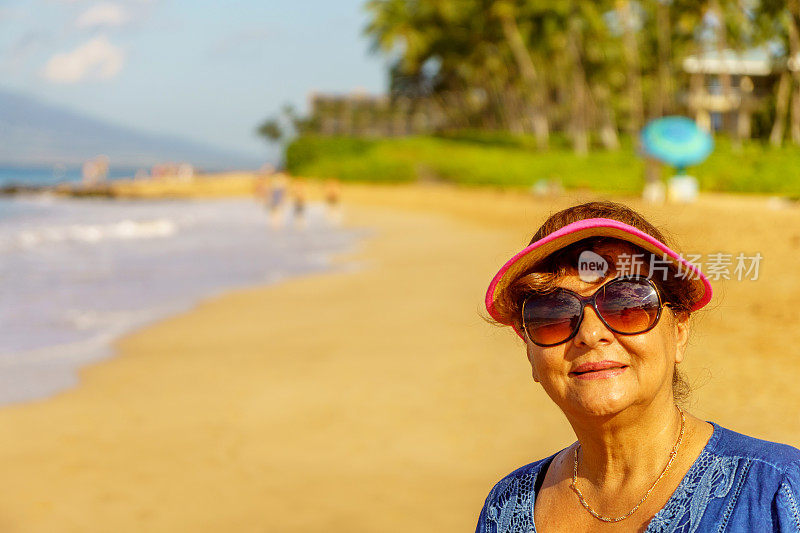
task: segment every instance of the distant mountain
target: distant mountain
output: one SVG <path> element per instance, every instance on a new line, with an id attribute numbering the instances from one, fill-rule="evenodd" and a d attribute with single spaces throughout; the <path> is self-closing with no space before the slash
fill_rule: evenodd
<path id="1" fill-rule="evenodd" d="M 211 170 L 231 168 L 256 168 L 263 162 L 254 157 L 178 138 L 145 133 L 92 118 L 22 95 L 0 90 L 0 165 L 80 165 L 86 160 L 101 154 L 108 156 L 112 166 L 136 167 L 168 162 L 189 162 L 199 167 Z"/>

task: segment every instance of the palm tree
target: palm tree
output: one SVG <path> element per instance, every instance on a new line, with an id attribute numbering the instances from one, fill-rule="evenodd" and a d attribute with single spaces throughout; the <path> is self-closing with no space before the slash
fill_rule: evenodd
<path id="1" fill-rule="evenodd" d="M 549 123 L 547 115 L 547 87 L 541 71 L 534 63 L 530 50 L 531 46 L 524 38 L 517 19 L 519 7 L 516 2 L 509 0 L 501 0 L 494 3 L 492 10 L 493 14 L 500 22 L 505 40 L 514 57 L 515 62 L 524 84 L 524 94 L 532 109 L 532 116 L 533 128 L 537 144 L 540 149 L 547 149 L 549 141 Z M 526 33 L 530 34 L 530 30 Z"/>
<path id="2" fill-rule="evenodd" d="M 641 25 L 637 20 L 632 8 L 630 0 L 616 0 L 616 9 L 622 28 L 624 54 L 628 72 L 627 85 L 629 112 L 627 127 L 628 132 L 632 137 L 638 134 L 644 122 L 644 97 L 642 87 L 642 79 L 641 64 L 636 26 Z"/>
<path id="3" fill-rule="evenodd" d="M 769 138 L 771 145 L 781 146 L 785 134 L 787 113 L 791 102 L 792 116 L 791 116 L 793 140 L 796 144 L 800 127 L 794 124 L 800 124 L 800 95 L 798 95 L 798 72 L 792 70 L 792 64 L 796 59 L 800 50 L 798 43 L 798 4 L 796 0 L 760 0 L 755 15 L 755 23 L 758 29 L 758 38 L 762 41 L 778 41 L 782 46 L 787 69 L 781 75 L 777 87 L 775 97 L 775 116 Z"/>

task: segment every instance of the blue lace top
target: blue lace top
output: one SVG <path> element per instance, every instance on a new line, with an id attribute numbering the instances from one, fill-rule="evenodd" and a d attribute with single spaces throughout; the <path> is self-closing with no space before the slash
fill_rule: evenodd
<path id="1" fill-rule="evenodd" d="M 800 450 L 788 445 L 758 439 L 735 432 L 709 421 L 714 427 L 712 436 L 665 505 L 650 521 L 645 533 L 680 532 L 800 532 Z M 500 480 L 489 493 L 479 517 L 476 533 L 535 533 L 534 506 L 536 495 L 543 481 L 547 467 L 557 454 L 553 455 L 520 468 Z"/>

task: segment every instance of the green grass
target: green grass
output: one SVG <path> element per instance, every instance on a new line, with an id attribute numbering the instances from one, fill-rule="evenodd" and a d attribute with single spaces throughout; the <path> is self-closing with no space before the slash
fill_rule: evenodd
<path id="1" fill-rule="evenodd" d="M 554 137 L 550 151 L 538 152 L 531 137 L 499 133 L 461 132 L 445 136 L 374 139 L 305 136 L 298 138 L 286 148 L 286 168 L 293 174 L 319 178 L 335 177 L 344 181 L 373 182 L 443 181 L 461 184 L 529 187 L 540 180 L 559 180 L 566 189 L 584 188 L 599 192 L 640 193 L 643 183 L 644 164 L 629 140 L 623 140 L 623 148 L 616 151 L 595 150 L 583 157 L 575 155 L 562 137 Z M 800 148 L 791 146 L 777 149 L 754 142 L 746 143 L 736 151 L 727 139 L 719 137 L 714 153 L 703 163 L 688 170 L 699 179 L 701 191 L 740 192 L 800 195 Z M 672 175 L 670 168 L 663 168 L 663 176 Z"/>

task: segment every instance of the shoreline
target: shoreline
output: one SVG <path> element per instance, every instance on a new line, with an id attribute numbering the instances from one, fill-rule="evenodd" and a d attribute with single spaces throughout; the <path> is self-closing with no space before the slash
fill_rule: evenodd
<path id="1" fill-rule="evenodd" d="M 481 504 L 492 484 L 515 468 L 555 452 L 575 439 L 562 414 L 531 379 L 521 344 L 513 333 L 488 326 L 482 317 L 482 297 L 489 280 L 499 266 L 523 246 L 547 214 L 586 197 L 537 199 L 523 193 L 460 189 L 438 186 L 346 186 L 343 193 L 347 224 L 368 224 L 376 230 L 352 253 L 334 260 L 364 264 L 361 270 L 306 276 L 275 285 L 231 292 L 200 303 L 191 311 L 159 321 L 116 342 L 116 356 L 80 369 L 81 385 L 47 400 L 0 409 L 0 423 L 14 437 L 0 442 L 0 452 L 13 493 L 3 500 L 0 527 L 5 531 L 220 531 L 409 531 L 423 521 L 431 531 L 473 530 Z M 792 307 L 800 286 L 790 264 L 800 246 L 800 232 L 775 233 L 773 227 L 800 227 L 798 209 L 770 210 L 754 199 L 732 211 L 729 199 L 707 198 L 697 205 L 643 208 L 644 215 L 676 237 L 682 249 L 706 251 L 759 248 L 766 255 L 763 278 L 752 282 L 713 281 L 716 296 L 709 312 L 700 312 L 683 370 L 697 387 L 690 412 L 737 431 L 794 445 L 800 444 L 800 421 L 786 420 L 777 408 L 800 399 L 791 382 L 800 360 L 790 341 L 798 323 Z M 765 292 L 775 296 L 767 306 L 762 300 Z"/>
<path id="2" fill-rule="evenodd" d="M 214 198 L 244 196 L 251 196 L 255 193 L 257 185 L 263 176 L 251 171 L 234 171 L 220 173 L 200 174 L 183 177 L 169 175 L 157 178 L 138 179 L 130 177 L 124 178 L 111 178 L 95 184 L 85 184 L 80 181 L 64 181 L 53 184 L 27 184 L 20 182 L 14 182 L 0 186 L 0 197 L 21 194 L 50 194 L 76 198 L 89 197 L 133 199 L 202 198 Z"/>
<path id="3" fill-rule="evenodd" d="M 0 233 L 0 247 L 6 254 L 0 274 L 15 280 L 16 286 L 6 288 L 5 298 L 23 304 L 16 313 L 5 318 L 0 354 L 0 406 L 18 405 L 51 397 L 79 385 L 78 370 L 83 366 L 114 357 L 117 340 L 170 317 L 191 311 L 198 303 L 234 291 L 273 285 L 294 277 L 349 268 L 332 260 L 332 256 L 349 253 L 368 232 L 366 228 L 342 228 L 326 220 L 324 205 L 311 203 L 306 214 L 307 228 L 297 228 L 287 216 L 286 227 L 271 228 L 264 207 L 247 198 L 184 199 L 123 201 L 101 199 L 43 198 L 37 196 L 15 199 L 15 216 L 8 218 Z"/>

